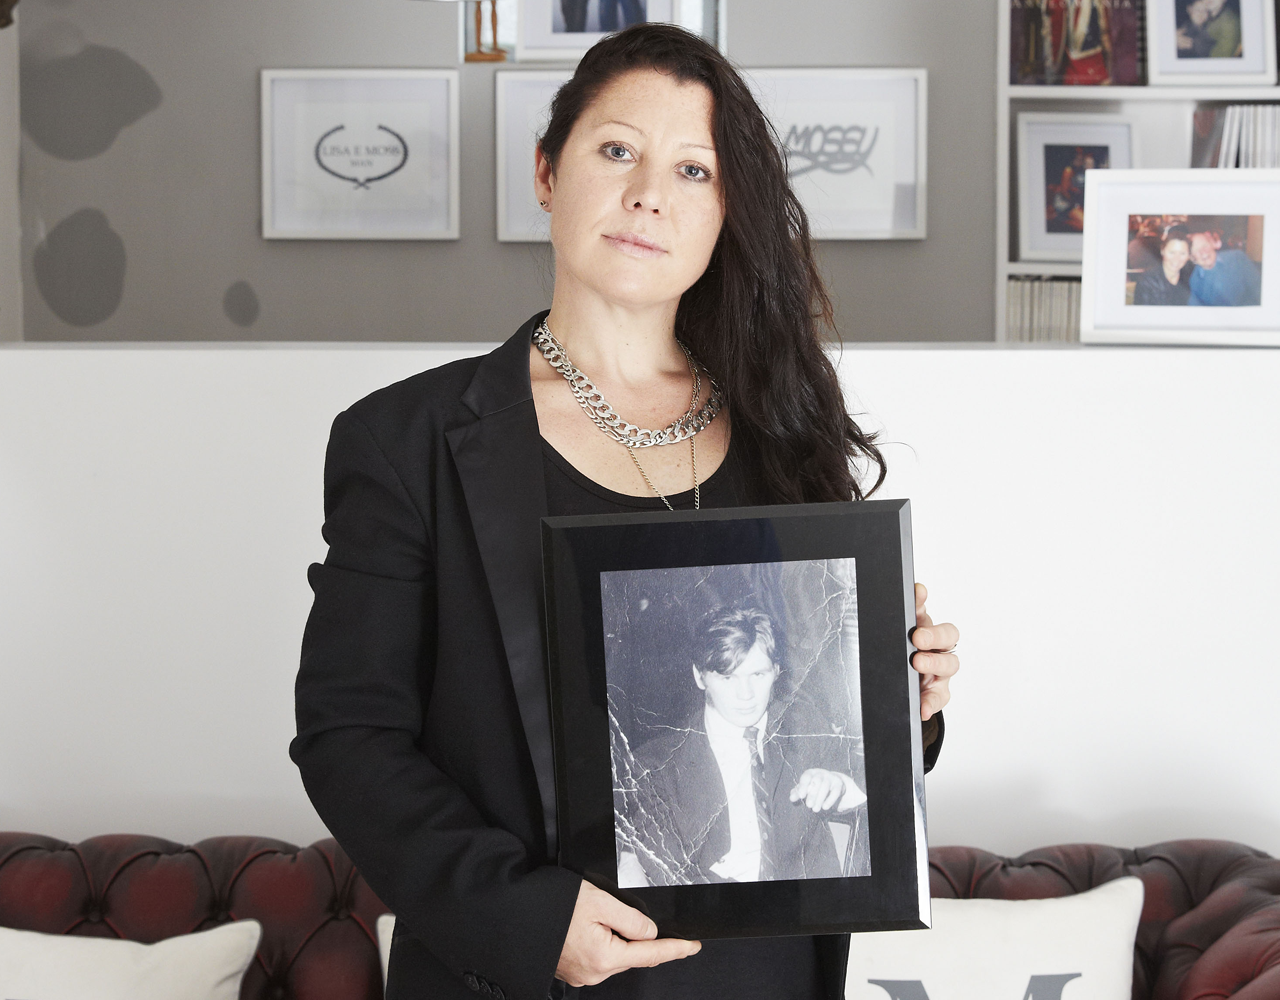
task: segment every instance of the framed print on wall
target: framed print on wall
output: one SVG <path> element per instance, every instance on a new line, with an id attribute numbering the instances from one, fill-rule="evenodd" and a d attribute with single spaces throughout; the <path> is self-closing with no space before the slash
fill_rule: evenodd
<path id="1" fill-rule="evenodd" d="M 887 239 L 923 239 L 926 235 L 926 198 L 927 70 L 921 69 L 759 69 L 746 71 L 750 84 L 783 144 L 792 186 L 807 212 L 813 238 L 827 240 Z"/>
<path id="2" fill-rule="evenodd" d="M 708 40 L 723 51 L 725 31 L 722 0 L 518 0 L 516 59 L 523 61 L 575 61 L 588 49 L 607 34 L 637 23 L 660 22 L 677 24 Z"/>
<path id="3" fill-rule="evenodd" d="M 914 596 L 908 501 L 893 500 L 543 519 L 543 550 L 561 863 L 650 915 L 663 937 L 740 937 L 928 927 L 930 918 L 918 677 L 910 667 Z"/>
<path id="4" fill-rule="evenodd" d="M 1082 276 L 1081 340 L 1086 342 L 1280 346 L 1280 169 L 1202 170 L 1091 171 L 1088 176 Z"/>
<path id="5" fill-rule="evenodd" d="M 458 77 L 457 70 L 263 70 L 261 80 L 262 126 L 262 203 L 264 239 L 340 239 L 409 240 L 458 239 L 460 159 Z"/>
<path id="6" fill-rule="evenodd" d="M 1027 113 L 1018 114 L 1019 228 L 1019 260 L 1078 261 L 1082 258 L 1086 170 L 1095 169 L 1129 169 L 1133 164 L 1133 130 L 1130 121 L 1120 116 L 1083 114 Z"/>
<path id="7" fill-rule="evenodd" d="M 497 239 L 503 242 L 545 242 L 549 240 L 548 215 L 538 204 L 533 181 L 537 138 L 546 127 L 550 103 L 556 92 L 572 76 L 572 70 L 499 71 L 495 74 L 496 138 Z"/>
<path id="8" fill-rule="evenodd" d="M 1277 78 L 1275 8 L 1273 0 L 1146 0 L 1148 49 L 1148 82 L 1154 85 L 1222 84 L 1274 85 Z"/>

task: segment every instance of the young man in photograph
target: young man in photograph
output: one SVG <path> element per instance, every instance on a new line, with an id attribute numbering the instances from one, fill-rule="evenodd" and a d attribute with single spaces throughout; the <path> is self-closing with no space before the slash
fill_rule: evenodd
<path id="1" fill-rule="evenodd" d="M 1190 254 L 1195 266 L 1190 277 L 1190 305 L 1215 306 L 1255 306 L 1261 303 L 1261 280 L 1260 267 L 1241 249 L 1222 249 L 1222 237 L 1216 232 L 1207 231 L 1191 234 Z"/>
<path id="2" fill-rule="evenodd" d="M 702 695 L 701 704 L 684 726 L 672 728 L 635 751 L 637 793 L 628 819 L 636 841 L 620 850 L 619 886 L 835 877 L 843 874 L 828 821 L 850 820 L 867 798 L 852 776 L 850 740 L 798 697 L 784 712 L 773 696 L 780 673 L 771 619 L 758 607 L 718 608 L 704 617 L 695 630 L 691 668 L 694 683 Z"/>

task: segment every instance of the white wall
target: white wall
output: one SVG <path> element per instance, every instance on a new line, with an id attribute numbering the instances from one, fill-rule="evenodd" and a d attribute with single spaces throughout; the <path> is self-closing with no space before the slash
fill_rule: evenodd
<path id="1" fill-rule="evenodd" d="M 15 25 L 0 31 L 0 341 L 16 341 L 22 338 L 20 242 L 20 208 L 18 187 L 20 136 L 18 89 L 19 78 L 17 14 L 15 10 Z"/>
<path id="2" fill-rule="evenodd" d="M 932 842 L 974 844 L 1010 854 L 1049 843 L 1085 840 L 1132 846 L 1188 835 L 1231 838 L 1280 854 L 1280 784 L 1274 774 L 1273 718 L 1280 699 L 1280 653 L 1271 633 L 1280 599 L 1280 530 L 1277 526 L 1280 352 L 1185 350 L 848 349 L 842 368 L 884 434 L 893 473 L 883 495 L 913 498 L 918 578 L 930 585 L 935 613 L 961 624 L 964 670 L 956 682 L 945 755 L 928 783 Z M 320 474 L 331 415 L 372 388 L 461 354 L 461 349 L 416 347 L 106 348 L 12 347 L 0 350 L 0 825 L 73 839 L 110 831 L 148 832 L 180 840 L 255 832 L 304 843 L 323 834 L 285 752 L 292 730 L 291 686 L 309 597 L 304 567 L 322 556 Z"/>

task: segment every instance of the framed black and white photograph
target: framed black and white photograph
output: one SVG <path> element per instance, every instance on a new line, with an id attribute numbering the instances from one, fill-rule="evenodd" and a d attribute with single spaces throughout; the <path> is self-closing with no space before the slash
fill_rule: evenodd
<path id="1" fill-rule="evenodd" d="M 1082 258 L 1086 170 L 1127 169 L 1133 166 L 1134 129 L 1128 118 L 1112 115 L 1049 113 L 1021 113 L 1018 118 L 1019 225 L 1019 260 L 1078 261 Z"/>
<path id="2" fill-rule="evenodd" d="M 1280 169 L 1239 169 L 1228 171 L 1189 170 L 1090 172 L 1083 265 L 1081 341 L 1280 346 Z"/>
<path id="3" fill-rule="evenodd" d="M 651 915 L 663 936 L 732 937 L 926 927 L 929 919 L 918 679 L 909 662 L 914 606 L 908 502 L 874 502 L 544 519 L 544 550 L 561 862 Z"/>
<path id="4" fill-rule="evenodd" d="M 725 30 L 722 0 L 518 0 L 516 56 L 520 60 L 575 61 L 588 49 L 607 34 L 637 23 L 661 22 L 678 24 L 710 41 L 723 51 Z"/>
<path id="5" fill-rule="evenodd" d="M 927 71 L 923 69 L 760 69 L 746 73 L 787 154 L 789 178 L 808 215 L 814 239 L 830 240 L 879 239 L 923 239 L 926 234 L 926 199 Z"/>
<path id="6" fill-rule="evenodd" d="M 1148 53 L 1148 82 L 1153 85 L 1222 84 L 1273 85 L 1277 80 L 1275 6 L 1273 0 L 1146 0 Z"/>
<path id="7" fill-rule="evenodd" d="M 495 74 L 496 172 L 497 238 L 503 242 L 545 242 L 549 240 L 548 214 L 539 206 L 534 186 L 535 152 L 537 140 L 547 126 L 550 103 L 556 92 L 572 76 L 572 70 L 500 70 Z"/>
<path id="8" fill-rule="evenodd" d="M 262 128 L 262 211 L 264 239 L 298 239 L 430 240 L 459 238 L 459 162 L 460 158 L 458 76 L 457 70 L 263 70 L 261 80 Z"/>

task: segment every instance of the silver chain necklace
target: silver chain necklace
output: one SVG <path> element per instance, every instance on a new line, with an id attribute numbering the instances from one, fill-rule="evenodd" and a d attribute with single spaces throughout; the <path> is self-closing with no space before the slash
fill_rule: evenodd
<path id="1" fill-rule="evenodd" d="M 708 401 L 695 414 L 694 409 L 701 390 L 701 378 L 691 354 L 683 344 L 677 341 L 688 362 L 694 381 L 694 390 L 689 409 L 679 418 L 660 430 L 645 429 L 623 420 L 586 376 L 573 365 L 564 349 L 550 332 L 544 319 L 534 328 L 533 341 L 551 366 L 565 378 L 575 398 L 599 429 L 628 448 L 640 448 L 677 443 L 692 437 L 709 425 L 722 407 L 719 389 L 714 380 L 710 378 L 710 391 Z"/>
<path id="2" fill-rule="evenodd" d="M 676 340 L 688 362 L 693 381 L 693 390 L 689 406 L 684 414 L 665 428 L 658 430 L 647 429 L 623 420 L 586 376 L 572 364 L 565 350 L 554 337 L 543 319 L 534 329 L 532 339 L 551 367 L 565 378 L 574 397 L 587 415 L 599 429 L 624 446 L 644 481 L 670 510 L 675 510 L 666 496 L 659 492 L 641 466 L 635 452 L 639 448 L 678 443 L 686 439 L 690 442 L 694 489 L 695 509 L 700 509 L 700 485 L 697 478 L 694 436 L 711 423 L 723 405 L 714 379 L 710 379 L 710 391 L 708 401 L 695 412 L 701 391 L 701 375 L 686 345 Z"/>

